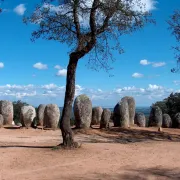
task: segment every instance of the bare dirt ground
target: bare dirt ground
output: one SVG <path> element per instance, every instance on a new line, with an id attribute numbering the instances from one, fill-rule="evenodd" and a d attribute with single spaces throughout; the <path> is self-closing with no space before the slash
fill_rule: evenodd
<path id="1" fill-rule="evenodd" d="M 34 129 L 0 129 L 0 180 L 82 180 L 127 180 L 131 179 L 136 180 L 149 180 L 180 179 L 180 129 L 163 129 L 163 132 L 158 132 L 156 128 L 135 128 L 127 129 L 113 128 L 107 131 L 101 131 L 97 129 L 75 132 L 75 137 L 76 141 L 83 142 L 81 148 L 74 150 L 58 150 L 53 147 L 59 144 L 62 140 L 60 136 L 60 130 L 55 131 Z"/>

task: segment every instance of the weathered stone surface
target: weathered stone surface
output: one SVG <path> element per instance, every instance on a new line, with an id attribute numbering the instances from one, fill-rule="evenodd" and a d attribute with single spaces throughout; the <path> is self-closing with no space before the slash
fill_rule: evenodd
<path id="1" fill-rule="evenodd" d="M 120 102 L 118 103 L 117 104 L 114 109 L 114 116 L 113 118 L 115 128 L 116 126 L 125 127 L 129 127 L 129 126 L 134 124 L 135 110 L 135 101 L 133 97 L 125 96 L 127 97 L 122 98 Z"/>
<path id="2" fill-rule="evenodd" d="M 160 127 L 162 126 L 162 120 L 163 122 L 162 118 L 163 120 L 162 114 L 162 110 L 157 106 L 153 106 L 151 109 L 150 115 L 149 118 L 149 126 Z"/>
<path id="3" fill-rule="evenodd" d="M 60 111 L 59 107 L 55 104 L 48 104 L 45 109 L 44 114 L 44 119 L 43 126 L 46 128 L 50 128 L 55 129 L 59 126 L 58 125 L 60 118 Z"/>
<path id="4" fill-rule="evenodd" d="M 91 100 L 87 96 L 83 94 L 84 95 L 81 95 L 77 97 L 76 98 L 74 104 L 74 108 L 75 124 L 77 128 L 89 128 L 91 123 L 92 113 L 92 104 Z"/>
<path id="5" fill-rule="evenodd" d="M 100 124 L 101 118 L 102 113 L 103 111 L 102 107 L 94 107 L 92 110 L 92 118 L 91 125 L 96 125 Z"/>
<path id="6" fill-rule="evenodd" d="M 12 102 L 8 101 L 0 101 L 0 114 L 2 114 L 4 119 L 4 125 L 12 125 L 13 117 L 13 106 Z"/>
<path id="7" fill-rule="evenodd" d="M 172 121 L 171 117 L 167 114 L 163 114 L 163 122 L 162 127 L 165 128 L 171 128 L 172 126 Z"/>
<path id="8" fill-rule="evenodd" d="M 174 125 L 175 126 L 173 127 L 178 128 L 180 129 L 180 113 L 177 113 L 174 117 L 174 122 L 175 120 Z"/>
<path id="9" fill-rule="evenodd" d="M 22 107 L 21 108 L 21 122 L 23 126 L 27 128 L 31 127 L 33 121 L 36 116 L 36 112 L 34 107 L 30 106 L 24 106 Z"/>
<path id="10" fill-rule="evenodd" d="M 144 113 L 139 113 L 141 112 L 137 113 L 136 112 L 135 119 L 135 124 L 136 124 L 140 127 L 145 127 L 146 125 L 146 119 Z"/>
<path id="11" fill-rule="evenodd" d="M 43 126 L 44 117 L 44 113 L 46 106 L 47 105 L 41 104 L 38 106 L 37 113 L 37 125 L 39 126 Z"/>
<path id="12" fill-rule="evenodd" d="M 4 119 L 2 114 L 0 114 L 0 128 L 2 128 L 4 123 Z"/>
<path id="13" fill-rule="evenodd" d="M 100 126 L 101 130 L 103 128 L 108 128 L 110 119 L 111 117 L 111 111 L 108 109 L 104 109 L 101 117 Z"/>
<path id="14" fill-rule="evenodd" d="M 121 117 L 120 124 L 121 127 L 129 127 L 129 111 L 128 102 L 126 97 L 125 97 L 121 99 L 120 106 L 120 113 Z"/>
<path id="15" fill-rule="evenodd" d="M 129 122 L 130 126 L 134 124 L 135 112 L 135 110 L 136 106 L 135 101 L 133 97 L 126 96 L 128 97 L 124 97 L 126 98 L 128 102 L 129 112 Z"/>

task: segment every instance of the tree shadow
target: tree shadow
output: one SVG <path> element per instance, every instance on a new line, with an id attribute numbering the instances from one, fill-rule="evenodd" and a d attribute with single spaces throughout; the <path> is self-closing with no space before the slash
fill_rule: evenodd
<path id="1" fill-rule="evenodd" d="M 180 178 L 180 169 L 178 168 L 172 169 L 153 167 L 155 168 L 139 169 L 141 170 L 133 169 L 124 169 L 123 167 L 123 172 L 118 173 L 118 172 L 115 174 L 113 174 L 102 173 L 88 174 L 85 176 L 87 177 L 82 179 L 86 180 L 123 180 L 148 180 L 152 179 L 165 180 L 179 180 Z M 71 179 L 68 180 L 80 180 L 81 178 L 82 177 L 74 177 Z"/>
<path id="2" fill-rule="evenodd" d="M 123 143 L 121 144 L 133 143 L 149 141 L 159 141 L 176 142 L 180 142 L 180 135 L 166 132 L 150 131 L 149 130 L 135 129 L 115 128 L 109 128 L 111 129 L 97 130 L 92 129 L 90 130 L 80 130 L 75 132 L 76 134 L 80 133 L 88 135 L 87 137 L 84 137 L 84 141 L 81 142 L 101 143 Z"/>
<path id="3" fill-rule="evenodd" d="M 21 148 L 34 149 L 52 149 L 56 147 L 57 146 L 33 146 L 19 145 L 6 145 L 4 146 L 0 146 L 0 149 L 9 148 Z"/>

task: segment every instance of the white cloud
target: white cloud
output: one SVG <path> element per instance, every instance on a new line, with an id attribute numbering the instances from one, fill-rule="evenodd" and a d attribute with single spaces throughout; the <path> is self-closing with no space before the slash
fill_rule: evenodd
<path id="1" fill-rule="evenodd" d="M 141 60 L 140 63 L 142 65 L 146 66 L 152 64 L 152 67 L 156 67 L 155 68 L 164 66 L 167 64 L 164 62 L 149 62 L 148 60 L 144 59 L 145 60 Z"/>
<path id="2" fill-rule="evenodd" d="M 172 82 L 176 85 L 180 85 L 180 80 L 175 80 Z"/>
<path id="3" fill-rule="evenodd" d="M 144 75 L 139 73 L 136 73 L 132 74 L 132 77 L 135 78 L 140 78 L 144 77 Z"/>
<path id="4" fill-rule="evenodd" d="M 22 16 L 23 15 L 24 15 L 25 10 L 26 12 L 26 8 L 24 4 L 20 4 L 14 8 L 14 12 L 17 13 L 17 14 Z"/>
<path id="5" fill-rule="evenodd" d="M 4 63 L 0 62 L 0 68 L 4 68 Z"/>
<path id="6" fill-rule="evenodd" d="M 67 74 L 67 69 L 60 69 L 56 74 L 56 76 L 66 76 Z"/>
<path id="7" fill-rule="evenodd" d="M 141 60 L 140 63 L 142 65 L 148 65 L 152 63 L 145 59 L 143 60 Z"/>
<path id="8" fill-rule="evenodd" d="M 121 87 L 109 90 L 102 90 L 90 88 L 86 88 L 80 85 L 75 85 L 75 96 L 82 94 L 87 94 L 90 98 L 92 100 L 93 106 L 97 105 L 108 106 L 114 107 L 117 102 L 124 96 L 132 96 L 135 98 L 137 106 L 144 105 L 150 105 L 154 102 L 161 100 L 169 96 L 170 92 L 180 92 L 180 89 L 173 89 L 164 87 L 160 85 L 154 84 L 150 84 L 147 86 L 141 87 L 129 86 L 125 87 Z M 31 84 L 27 85 L 17 85 L 9 84 L 0 86 L 0 93 L 1 99 L 10 100 L 12 101 L 17 100 L 21 100 L 36 106 L 40 104 L 56 103 L 60 106 L 64 105 L 63 104 L 65 92 L 65 86 L 60 86 L 56 84 L 52 83 L 51 84 L 39 85 L 35 85 Z"/>
<path id="9" fill-rule="evenodd" d="M 152 66 L 156 68 L 157 67 L 161 67 L 166 65 L 166 63 L 164 62 L 156 62 L 158 63 L 153 63 L 153 65 Z"/>
<path id="10" fill-rule="evenodd" d="M 141 0 L 142 4 L 146 5 L 145 6 L 145 10 L 147 11 L 151 11 L 155 9 L 156 9 L 156 7 L 157 1 L 155 0 Z"/>
<path id="11" fill-rule="evenodd" d="M 48 66 L 45 64 L 43 64 L 40 62 L 37 63 L 32 66 L 37 69 L 42 70 L 48 69 Z"/>
<path id="12" fill-rule="evenodd" d="M 59 65 L 54 66 L 55 69 L 59 69 L 59 70 L 63 68 Z"/>
<path id="13" fill-rule="evenodd" d="M 159 90 L 164 88 L 161 86 L 149 84 L 148 89 L 148 90 L 152 91 L 156 90 L 160 89 Z"/>
<path id="14" fill-rule="evenodd" d="M 48 90 L 52 89 L 56 89 L 58 86 L 52 83 L 50 84 L 49 84 L 41 86 L 43 88 Z"/>

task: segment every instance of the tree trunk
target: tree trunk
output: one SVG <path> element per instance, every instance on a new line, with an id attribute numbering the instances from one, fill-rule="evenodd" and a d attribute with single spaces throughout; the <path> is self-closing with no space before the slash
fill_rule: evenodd
<path id="1" fill-rule="evenodd" d="M 77 58 L 71 54 L 67 70 L 66 88 L 64 104 L 62 116 L 60 124 L 61 132 L 62 130 L 63 144 L 61 144 L 65 147 L 75 147 L 75 141 L 74 143 L 73 133 L 71 129 L 70 122 L 71 115 L 72 111 L 72 104 L 74 99 L 75 91 L 75 77 L 78 60 L 78 58 Z"/>

